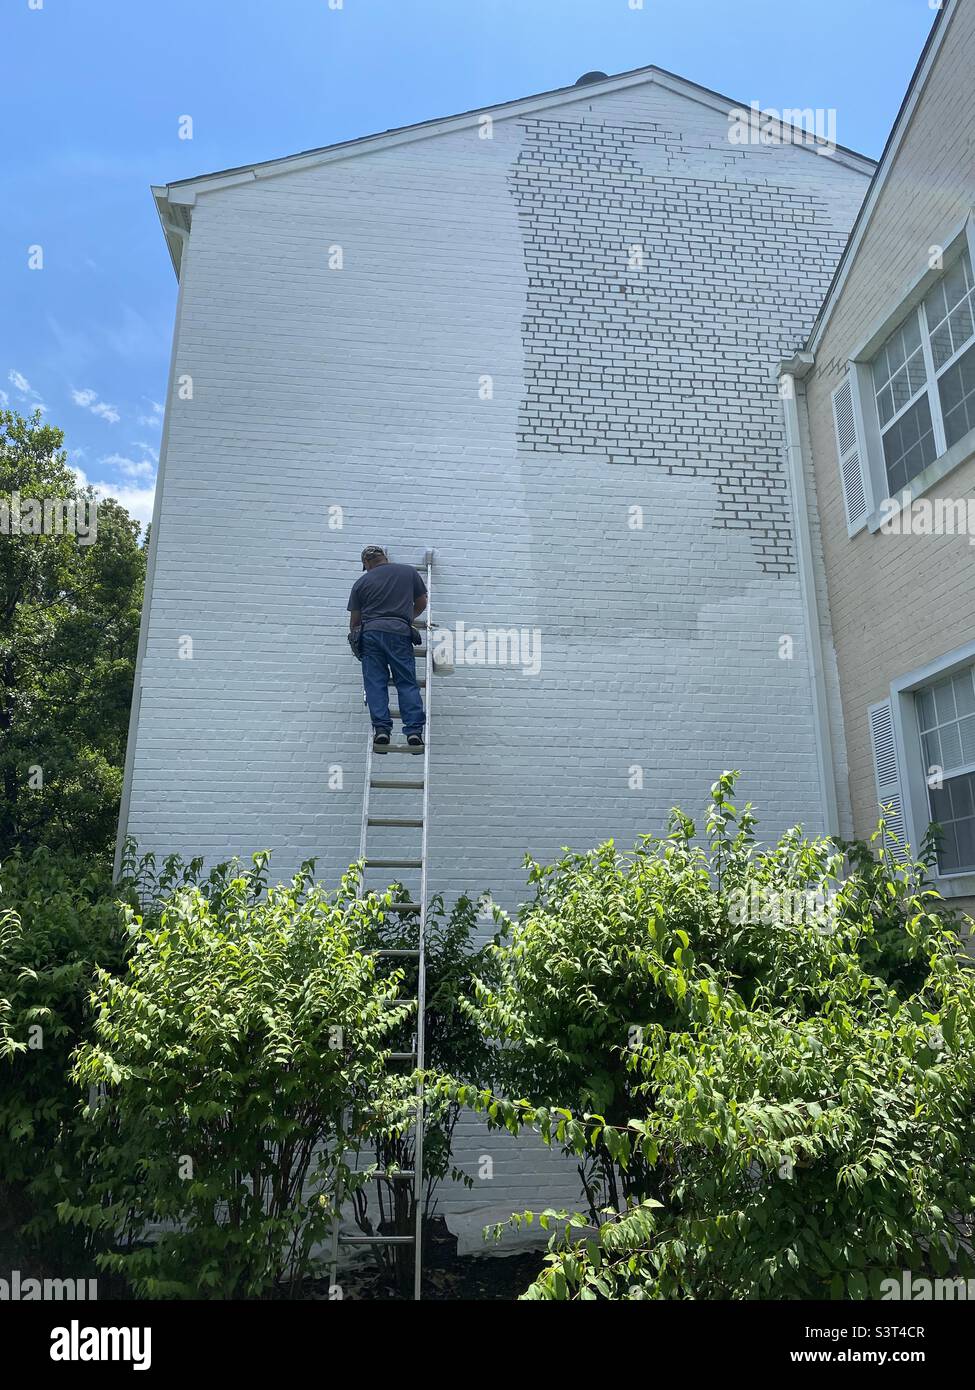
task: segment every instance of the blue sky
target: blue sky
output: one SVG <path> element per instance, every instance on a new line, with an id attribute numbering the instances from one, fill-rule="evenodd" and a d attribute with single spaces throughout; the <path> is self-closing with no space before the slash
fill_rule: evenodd
<path id="1" fill-rule="evenodd" d="M 21 411 L 43 403 L 48 419 L 63 428 L 73 464 L 146 520 L 151 504 L 177 286 L 149 192 L 149 185 L 256 161 L 567 85 L 588 69 L 612 73 L 654 63 L 740 101 L 775 108 L 836 108 L 838 142 L 877 158 L 936 13 L 927 0 L 818 0 L 803 6 L 768 0 L 543 0 L 222 0 L 1 0 L 0 51 L 5 57 L 0 96 L 5 174 L 0 226 L 0 390 Z M 43 247 L 43 269 L 28 270 L 28 247 Z M 180 116 L 193 116 L 193 140 L 178 138 Z"/>

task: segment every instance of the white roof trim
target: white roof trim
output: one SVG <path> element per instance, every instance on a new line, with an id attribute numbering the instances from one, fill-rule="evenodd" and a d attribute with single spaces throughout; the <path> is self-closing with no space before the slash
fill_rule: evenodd
<path id="1" fill-rule="evenodd" d="M 197 196 L 259 179 L 264 179 L 410 143 L 449 132 L 475 127 L 482 116 L 489 115 L 495 120 L 516 120 L 532 112 L 575 103 L 586 103 L 593 98 L 651 82 L 727 116 L 731 111 L 749 112 L 749 107 L 657 67 L 651 66 L 579 86 L 575 85 L 519 100 L 481 108 L 445 118 L 435 119 L 297 154 L 153 187 L 153 192 L 164 228 L 174 204 L 192 208 Z M 787 122 L 776 121 L 784 142 L 868 175 L 874 174 L 876 162 L 843 147 L 827 148 L 813 137 L 796 139 L 793 132 L 806 134 Z M 178 272 L 180 249 L 178 241 L 169 247 Z"/>
<path id="2" fill-rule="evenodd" d="M 958 6 L 959 0 L 947 0 L 947 4 L 937 15 L 934 28 L 927 42 L 927 48 L 912 79 L 909 89 L 838 267 L 836 275 L 818 314 L 805 346 L 805 351 L 817 352 L 867 232 L 895 161 L 905 138 Z"/>

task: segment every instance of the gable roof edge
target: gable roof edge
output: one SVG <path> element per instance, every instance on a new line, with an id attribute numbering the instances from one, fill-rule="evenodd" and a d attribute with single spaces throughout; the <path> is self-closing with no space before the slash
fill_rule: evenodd
<path id="1" fill-rule="evenodd" d="M 653 65 L 580 86 L 576 85 L 416 123 L 298 153 L 154 186 L 152 191 L 178 276 L 181 257 L 181 237 L 173 237 L 167 223 L 173 221 L 173 207 L 191 209 L 198 195 L 260 179 L 268 178 L 470 127 L 484 114 L 507 121 L 538 110 L 591 100 L 592 95 L 603 95 L 650 83 L 728 115 L 731 111 L 747 113 L 750 108 L 721 94 Z M 876 162 L 842 145 L 828 146 L 791 123 L 779 120 L 772 123 L 778 126 L 781 141 L 837 162 L 869 177 L 875 172 Z"/>
<path id="2" fill-rule="evenodd" d="M 960 0 L 948 0 L 943 8 L 938 11 L 919 58 L 870 184 L 822 304 L 802 350 L 815 354 L 823 338 L 888 180 L 889 175 L 925 89 Z"/>

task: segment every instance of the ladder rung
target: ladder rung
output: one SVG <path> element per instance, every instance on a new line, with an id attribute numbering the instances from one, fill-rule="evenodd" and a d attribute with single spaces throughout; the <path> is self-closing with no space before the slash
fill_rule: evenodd
<path id="1" fill-rule="evenodd" d="M 423 746 L 418 749 L 412 747 L 406 743 L 396 744 L 391 744 L 387 745 L 381 750 L 376 750 L 377 756 L 382 756 L 388 753 L 407 753 L 416 756 L 422 756 L 424 752 Z"/>
<path id="2" fill-rule="evenodd" d="M 415 1050 L 404 1052 L 392 1052 L 387 1055 L 387 1060 L 394 1061 L 402 1061 L 413 1060 L 416 1054 Z"/>
<path id="3" fill-rule="evenodd" d="M 388 1181 L 411 1180 L 416 1176 L 413 1170 L 377 1170 L 368 1175 L 369 1180 L 384 1180 Z"/>
<path id="4" fill-rule="evenodd" d="M 415 780 L 389 779 L 381 779 L 377 778 L 370 780 L 370 787 L 375 788 L 384 788 L 395 789 L 399 788 L 410 789 L 423 789 L 424 785 L 423 779 Z"/>
<path id="5" fill-rule="evenodd" d="M 339 1243 L 344 1245 L 385 1244 L 413 1244 L 415 1236 L 384 1235 L 368 1236 L 353 1236 L 339 1235 Z"/>
<path id="6" fill-rule="evenodd" d="M 419 948 L 380 948 L 365 953 L 372 954 L 378 957 L 419 957 Z"/>
<path id="7" fill-rule="evenodd" d="M 366 859 L 364 862 L 364 868 L 422 868 L 422 859 Z"/>
<path id="8" fill-rule="evenodd" d="M 418 678 L 417 685 L 421 688 L 425 688 L 426 684 L 425 678 Z M 391 687 L 395 687 L 395 682 L 391 679 L 389 679 L 386 684 Z M 425 652 L 418 652 L 415 648 L 414 653 L 416 655 L 425 655 Z"/>
<path id="9" fill-rule="evenodd" d="M 372 826 L 378 826 L 412 828 L 423 827 L 423 822 L 422 818 L 417 818 L 413 819 L 407 818 L 369 817 L 367 820 L 367 825 Z"/>
<path id="10" fill-rule="evenodd" d="M 388 905 L 388 907 L 384 906 L 384 910 L 405 913 L 420 912 L 420 904 L 413 902 L 400 902 Z"/>

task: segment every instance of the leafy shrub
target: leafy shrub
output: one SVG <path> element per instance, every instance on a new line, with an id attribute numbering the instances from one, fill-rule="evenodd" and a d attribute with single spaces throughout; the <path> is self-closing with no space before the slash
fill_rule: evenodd
<path id="1" fill-rule="evenodd" d="M 99 970 L 94 995 L 97 1011 L 93 1039 L 80 1049 L 75 1073 L 82 1089 L 97 1088 L 101 1099 L 91 1108 L 90 1187 L 87 1199 L 64 1204 L 64 1213 L 109 1241 L 99 1265 L 124 1275 L 139 1297 L 258 1297 L 286 1284 L 292 1289 L 315 1267 L 332 1223 L 336 1183 L 352 1194 L 365 1177 L 350 1170 L 345 1155 L 378 1128 L 400 1125 L 411 1104 L 408 1079 L 391 1077 L 387 1067 L 390 1039 L 408 1016 L 411 1006 L 392 1003 L 401 996 L 401 971 L 377 979 L 375 958 L 359 950 L 372 908 L 356 900 L 356 878 L 348 874 L 332 895 L 312 882 L 310 863 L 287 885 L 266 888 L 267 855 L 258 855 L 250 872 L 223 865 L 203 884 L 191 882 L 197 866 L 167 860 L 163 878 L 170 887 L 151 914 L 127 913 L 133 951 L 124 979 Z"/>
<path id="2" fill-rule="evenodd" d="M 789 832 L 770 849 L 757 845 L 751 809 L 733 806 L 734 773 L 713 786 L 704 848 L 693 845 L 694 824 L 675 811 L 667 838 L 644 841 L 632 857 L 608 847 L 531 870 L 537 899 L 490 951 L 490 976 L 479 983 L 473 1017 L 500 1050 L 507 1090 L 445 1085 L 450 1094 L 515 1132 L 527 1123 L 582 1161 L 588 1211 L 545 1215 L 557 1224 L 549 1266 L 526 1298 L 803 1298 L 876 1296 L 882 1280 L 908 1270 L 970 1269 L 975 1051 L 975 990 L 953 919 L 927 880 L 927 863 Z M 775 909 L 811 901 L 821 906 L 809 914 Z"/>
<path id="3" fill-rule="evenodd" d="M 10 1266 L 82 1273 L 88 1268 L 92 1245 L 84 1232 L 70 1231 L 58 1223 L 57 1204 L 79 1194 L 84 1188 L 78 1090 L 71 1076 L 71 1055 L 90 1025 L 89 995 L 97 966 L 117 970 L 124 966 L 128 942 L 108 870 L 67 855 L 39 849 L 29 855 L 13 854 L 3 864 L 0 924 L 0 1242 Z"/>

